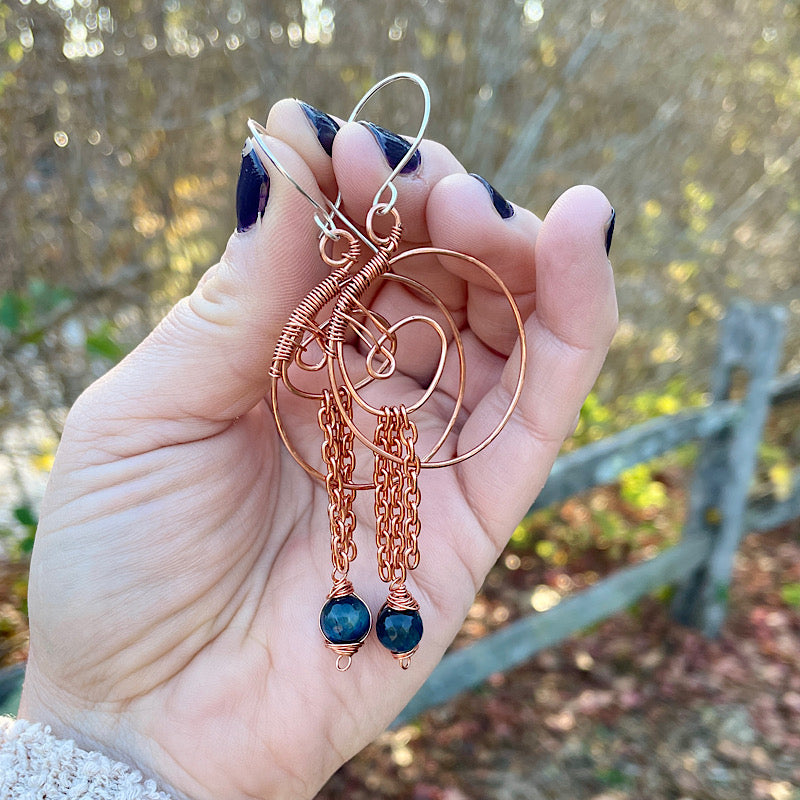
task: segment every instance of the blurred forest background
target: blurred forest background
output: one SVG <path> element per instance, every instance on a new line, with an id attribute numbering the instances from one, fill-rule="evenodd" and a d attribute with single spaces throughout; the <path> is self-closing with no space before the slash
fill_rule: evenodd
<path id="1" fill-rule="evenodd" d="M 618 213 L 613 255 L 622 320 L 607 366 L 585 410 L 573 447 L 646 418 L 704 402 L 719 319 L 736 297 L 781 304 L 789 313 L 783 370 L 800 371 L 800 3 L 796 0 L 499 0 L 484 3 L 467 0 L 113 0 L 2 0 L 0 8 L 0 520 L 7 562 L 23 563 L 35 529 L 38 502 L 67 409 L 84 387 L 129 351 L 217 258 L 235 225 L 234 192 L 248 116 L 263 120 L 271 103 L 291 95 L 344 118 L 372 82 L 398 70 L 417 71 L 430 84 L 434 107 L 428 135 L 447 144 L 470 170 L 486 176 L 504 195 L 542 215 L 565 187 L 593 182 L 607 193 Z M 514 535 L 518 550 L 502 562 L 515 572 L 528 556 L 563 567 L 595 528 L 616 555 L 669 543 L 679 535 L 681 505 L 661 464 L 632 471 L 618 487 L 623 513 L 609 500 L 545 517 L 535 537 L 528 527 Z M 800 456 L 798 417 L 784 414 L 762 449 L 763 488 L 780 496 Z M 420 113 L 412 88 L 388 91 L 369 105 L 372 119 L 400 133 L 413 133 Z M 780 596 L 793 608 L 800 606 L 800 576 L 789 576 Z M 24 578 L 16 576 L 16 606 L 24 612 Z M 669 468 L 683 469 L 682 455 Z"/>

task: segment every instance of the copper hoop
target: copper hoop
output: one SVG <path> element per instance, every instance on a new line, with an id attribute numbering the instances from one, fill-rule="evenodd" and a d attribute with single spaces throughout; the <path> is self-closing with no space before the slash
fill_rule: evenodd
<path id="1" fill-rule="evenodd" d="M 438 452 L 454 428 L 462 408 L 466 379 L 466 364 L 461 334 L 453 316 L 442 300 L 425 285 L 407 276 L 391 272 L 384 274 L 384 278 L 398 282 L 419 292 L 429 299 L 439 310 L 445 318 L 453 336 L 451 345 L 455 345 L 459 368 L 459 387 L 455 400 L 453 409 L 443 432 L 426 457 L 430 458 Z M 304 399 L 319 400 L 323 393 L 313 394 L 300 390 L 287 379 L 288 363 L 284 363 L 281 377 L 272 376 L 270 393 L 272 408 L 277 430 L 287 450 L 296 462 L 310 475 L 324 482 L 325 477 L 323 473 L 311 465 L 299 452 L 290 439 L 279 410 L 279 383 L 281 379 L 289 392 Z M 341 405 L 337 392 L 333 390 L 332 395 L 346 423 L 360 441 L 364 441 L 362 432 L 356 428 L 350 416 Z M 349 383 L 353 390 L 352 399 L 361 406 L 362 400 L 358 392 L 373 381 L 368 377 L 354 384 Z M 365 484 L 345 484 L 344 488 L 357 490 L 374 488 L 374 482 Z M 339 346 L 335 358 L 344 359 L 343 345 Z M 366 442 L 373 452 L 382 452 L 371 443 Z M 331 357 L 327 361 L 330 381 Z M 385 453 L 386 457 L 396 460 L 392 454 Z"/>
<path id="2" fill-rule="evenodd" d="M 519 344 L 519 370 L 515 388 L 506 410 L 493 430 L 480 442 L 465 452 L 451 458 L 438 461 L 432 460 L 454 428 L 463 403 L 466 366 L 460 333 L 453 338 L 457 348 L 460 367 L 459 390 L 455 406 L 444 432 L 431 450 L 421 460 L 422 469 L 429 469 L 453 466 L 463 462 L 485 449 L 500 433 L 512 415 L 521 394 L 526 372 L 527 346 L 524 324 L 518 307 L 510 291 L 495 272 L 480 260 L 466 254 L 442 248 L 424 247 L 409 250 L 394 256 L 389 263 L 390 267 L 408 258 L 419 255 L 432 255 L 454 257 L 468 262 L 482 270 L 500 289 L 510 306 L 517 328 Z M 338 341 L 333 354 L 329 353 L 327 362 L 330 385 L 334 388 L 338 382 L 335 368 L 337 360 L 340 372 L 355 402 L 370 414 L 375 415 L 375 408 L 364 403 L 354 384 L 345 377 L 343 343 Z M 277 393 L 277 382 L 273 376 L 272 389 L 272 405 L 278 431 L 289 452 L 305 471 L 320 480 L 324 479 L 323 474 L 308 463 L 291 443 L 280 416 Z M 333 397 L 345 422 L 359 441 L 373 452 L 394 461 L 400 460 L 394 455 L 381 450 L 358 428 L 342 406 L 338 393 L 334 390 Z M 448 316 L 448 322 L 455 326 L 455 322 L 441 300 L 429 289 L 415 280 L 393 272 L 386 272 L 383 277 L 415 288 L 433 301 Z M 372 484 L 351 484 L 346 488 L 365 489 L 373 488 Z M 307 393 L 300 393 L 290 383 L 286 382 L 294 393 L 307 398 L 315 398 Z"/>
<path id="3" fill-rule="evenodd" d="M 485 449 L 500 433 L 510 418 L 519 400 L 525 379 L 527 355 L 527 346 L 524 323 L 513 295 L 495 272 L 480 260 L 466 254 L 441 248 L 425 247 L 402 252 L 390 260 L 390 267 L 406 258 L 418 255 L 430 254 L 460 258 L 478 267 L 498 285 L 509 303 L 516 323 L 520 346 L 520 363 L 517 383 L 507 409 L 496 426 L 488 436 L 466 452 L 452 458 L 436 462 L 431 460 L 443 443 L 443 439 L 439 440 L 436 448 L 421 459 L 422 468 L 439 468 L 451 466 L 461 463 Z M 360 431 L 342 407 L 338 394 L 334 393 L 334 399 L 345 422 L 359 441 L 375 453 L 398 463 L 397 456 L 382 450 Z M 328 367 L 330 379 L 335 386 L 334 358 L 329 358 Z M 341 345 L 336 350 L 336 357 L 339 361 L 340 370 L 344 377 Z M 355 393 L 352 398 L 366 411 L 374 413 L 371 407 L 364 405 Z M 464 388 L 462 379 L 459 395 L 459 411 Z M 385 277 L 400 277 L 395 273 L 388 273 Z M 459 350 L 460 359 L 463 365 L 463 351 Z M 445 439 L 452 429 L 452 425 L 448 428 Z"/>

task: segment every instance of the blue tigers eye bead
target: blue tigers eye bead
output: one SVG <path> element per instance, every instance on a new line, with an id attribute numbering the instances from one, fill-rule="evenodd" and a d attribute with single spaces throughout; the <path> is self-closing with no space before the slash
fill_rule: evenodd
<path id="1" fill-rule="evenodd" d="M 406 610 L 397 610 L 385 604 L 379 613 L 376 623 L 376 635 L 383 646 L 393 653 L 401 654 L 410 652 L 416 648 L 421 639 L 423 631 L 422 619 L 418 611 Z"/>
<path id="2" fill-rule="evenodd" d="M 363 641 L 369 632 L 371 621 L 371 617 L 368 607 L 358 596 L 352 594 L 341 597 L 335 597 L 328 600 L 321 609 L 319 621 L 320 628 L 327 641 L 333 644 L 353 644 Z"/>

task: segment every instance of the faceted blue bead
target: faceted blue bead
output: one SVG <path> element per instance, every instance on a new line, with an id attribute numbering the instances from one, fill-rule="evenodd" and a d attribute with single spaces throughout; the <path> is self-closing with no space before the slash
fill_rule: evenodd
<path id="1" fill-rule="evenodd" d="M 423 631 L 422 619 L 418 611 L 404 610 L 396 610 L 385 604 L 379 613 L 376 624 L 376 634 L 382 645 L 393 653 L 409 653 L 420 643 Z"/>
<path id="2" fill-rule="evenodd" d="M 320 613 L 320 627 L 325 638 L 333 644 L 351 644 L 360 642 L 365 638 L 369 631 L 371 620 L 369 609 L 363 601 L 355 595 L 348 595 L 330 599 L 325 603 Z"/>

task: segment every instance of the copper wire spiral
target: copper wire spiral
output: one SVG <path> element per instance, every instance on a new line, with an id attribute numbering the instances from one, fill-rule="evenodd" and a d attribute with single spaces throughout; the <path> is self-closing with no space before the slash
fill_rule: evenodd
<path id="1" fill-rule="evenodd" d="M 405 583 L 391 582 L 386 602 L 389 607 L 396 610 L 405 611 L 418 611 L 420 607 L 418 603 L 409 591 Z"/>
<path id="2" fill-rule="evenodd" d="M 285 374 L 285 366 L 298 354 L 298 348 L 303 348 L 302 336 L 309 331 L 317 338 L 320 334 L 320 329 L 315 320 L 320 311 L 338 295 L 348 278 L 351 266 L 359 259 L 361 250 L 360 243 L 348 231 L 338 231 L 339 235 L 348 238 L 350 247 L 339 260 L 334 260 L 327 255 L 325 248 L 328 240 L 326 236 L 320 239 L 320 250 L 323 260 L 335 269 L 328 275 L 305 296 L 293 311 L 283 329 L 274 350 L 272 363 L 269 374 L 274 378 L 282 378 Z"/>
<path id="3" fill-rule="evenodd" d="M 424 296 L 436 307 L 447 322 L 450 334 L 451 355 L 455 358 L 458 372 L 458 389 L 453 402 L 452 412 L 438 440 L 421 458 L 422 469 L 446 467 L 460 463 L 485 448 L 501 431 L 510 417 L 519 399 L 525 378 L 527 355 L 526 337 L 520 312 L 510 291 L 496 274 L 480 260 L 466 254 L 442 248 L 419 247 L 396 254 L 390 261 L 390 270 L 383 275 L 383 279 L 399 282 L 415 292 Z M 454 428 L 462 406 L 467 377 L 465 354 L 459 329 L 448 308 L 440 298 L 424 285 L 407 276 L 394 272 L 395 265 L 417 256 L 431 256 L 457 258 L 475 266 L 492 280 L 506 299 L 518 332 L 518 373 L 516 385 L 505 412 L 490 433 L 482 440 L 469 449 L 451 457 L 438 460 L 434 458 Z M 288 362 L 284 362 L 281 376 L 272 380 L 271 401 L 278 432 L 291 455 L 303 469 L 318 480 L 324 481 L 325 475 L 306 460 L 295 446 L 283 422 L 279 406 L 279 388 L 282 383 L 291 393 L 301 397 L 318 399 L 319 395 L 304 392 L 293 386 L 287 377 Z M 349 380 L 344 357 L 344 342 L 339 342 L 334 357 L 327 356 L 329 386 L 346 386 L 354 402 L 372 415 L 377 413 L 359 397 L 358 390 L 366 381 L 360 383 Z M 344 414 L 345 421 L 360 442 L 375 453 L 379 452 L 371 439 L 360 431 L 350 416 L 341 405 L 338 392 L 332 396 Z M 371 483 L 352 484 L 352 488 L 360 490 L 373 488 Z M 428 398 L 436 387 L 431 385 L 423 396 Z M 400 320 L 391 326 L 395 331 L 404 321 Z M 316 328 L 326 330 L 329 325 L 327 321 Z M 301 342 L 296 344 L 295 356 L 302 346 Z M 413 317 L 421 321 L 429 321 L 428 317 Z M 441 373 L 437 371 L 432 385 Z M 352 325 L 352 314 L 347 317 Z M 390 458 L 397 458 L 384 452 Z"/>
<path id="4" fill-rule="evenodd" d="M 394 218 L 394 223 L 387 237 L 380 237 L 372 230 L 372 219 L 381 207 L 373 207 L 368 218 L 367 227 L 371 237 L 380 246 L 377 251 L 362 268 L 358 270 L 346 284 L 341 287 L 341 293 L 332 312 L 330 326 L 328 332 L 326 350 L 329 356 L 335 357 L 337 344 L 344 342 L 352 311 L 357 305 L 375 280 L 383 275 L 389 270 L 391 257 L 398 248 L 402 235 L 402 228 L 398 212 L 394 209 L 390 212 Z"/>

